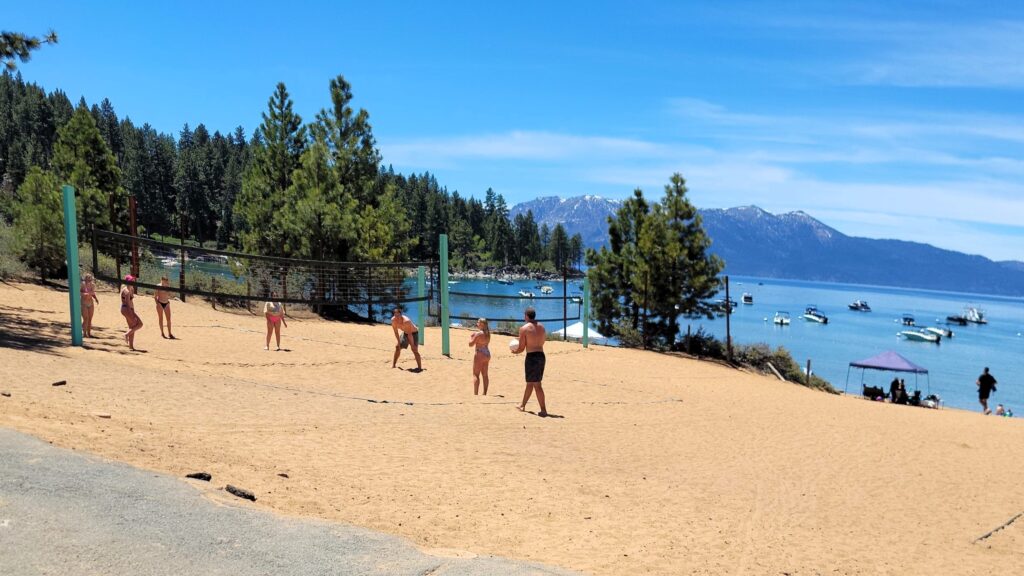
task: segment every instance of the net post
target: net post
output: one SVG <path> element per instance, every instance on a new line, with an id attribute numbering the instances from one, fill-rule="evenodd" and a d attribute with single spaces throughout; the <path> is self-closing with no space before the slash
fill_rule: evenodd
<path id="1" fill-rule="evenodd" d="M 184 232 L 184 228 L 182 228 L 182 234 L 180 240 L 180 255 L 179 278 L 179 293 L 181 302 L 185 303 L 186 297 L 184 290 L 185 286 L 185 255 Z"/>
<path id="2" fill-rule="evenodd" d="M 422 299 L 418 304 L 418 326 L 420 329 L 417 335 L 417 345 L 424 345 L 425 335 L 426 310 L 427 302 Z M 424 266 L 419 266 L 418 271 L 417 286 L 419 299 L 426 297 L 426 271 Z"/>
<path id="3" fill-rule="evenodd" d="M 585 276 L 583 283 L 583 317 L 582 340 L 582 344 L 584 348 L 589 348 L 589 342 L 590 308 L 590 283 L 589 276 Z"/>
<path id="4" fill-rule="evenodd" d="M 81 314 L 81 299 L 76 207 L 73 187 L 65 184 L 62 188 L 62 198 L 64 215 L 69 302 L 72 346 L 83 346 L 83 330 Z"/>
<path id="5" fill-rule="evenodd" d="M 448 258 L 448 238 L 447 234 L 441 234 L 439 251 L 440 255 L 440 276 L 439 281 L 440 285 L 441 305 L 441 312 L 442 354 L 450 357 L 450 321 L 449 298 L 449 288 L 448 284 L 449 272 L 448 267 L 449 263 Z"/>

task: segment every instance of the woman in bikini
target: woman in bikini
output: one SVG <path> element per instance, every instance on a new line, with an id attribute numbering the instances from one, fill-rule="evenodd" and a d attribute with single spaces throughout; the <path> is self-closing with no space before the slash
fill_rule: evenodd
<path id="1" fill-rule="evenodd" d="M 90 273 L 86 273 L 81 284 L 81 300 L 84 337 L 92 337 L 91 330 L 93 317 L 95 310 L 95 306 L 99 304 L 95 291 L 94 275 Z"/>
<path id="2" fill-rule="evenodd" d="M 171 324 L 170 293 L 166 290 L 162 289 L 157 289 L 154 294 L 159 323 L 162 337 L 167 338 L 174 339 Z M 163 276 L 160 281 L 160 287 L 169 287 L 169 280 L 167 276 Z M 167 336 L 164 335 L 164 319 L 166 315 Z"/>
<path id="3" fill-rule="evenodd" d="M 134 337 L 136 332 L 143 327 L 143 322 L 134 309 L 133 299 L 135 294 L 135 287 L 126 283 L 135 281 L 135 277 L 129 274 L 125 276 L 125 283 L 120 290 L 121 303 L 121 314 L 125 317 L 129 330 L 125 333 L 124 338 L 130 349 L 134 351 Z"/>
<path id="4" fill-rule="evenodd" d="M 272 291 L 270 301 L 265 302 L 264 311 L 267 323 L 267 330 L 265 350 L 269 350 L 270 339 L 272 334 L 276 335 L 277 350 L 280 351 L 280 332 L 282 323 L 287 328 L 287 324 L 284 318 L 285 311 L 282 303 L 274 301 L 277 296 L 276 292 Z"/>
<path id="5" fill-rule="evenodd" d="M 469 346 L 476 348 L 473 361 L 474 387 L 474 394 L 478 396 L 481 377 L 483 381 L 483 395 L 487 395 L 489 383 L 488 368 L 491 355 L 488 347 L 491 337 L 487 320 L 483 318 L 479 318 L 477 322 L 478 331 L 474 332 L 470 338 Z"/>

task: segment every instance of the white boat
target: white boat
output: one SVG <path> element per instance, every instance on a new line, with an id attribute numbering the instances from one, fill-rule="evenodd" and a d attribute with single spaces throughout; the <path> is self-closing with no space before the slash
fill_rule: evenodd
<path id="1" fill-rule="evenodd" d="M 582 296 L 572 296 L 570 300 L 574 303 L 577 304 L 582 304 L 583 300 Z"/>
<path id="2" fill-rule="evenodd" d="M 901 323 L 905 326 L 915 326 L 916 322 L 915 318 L 912 314 L 904 313 L 901 318 Z"/>
<path id="3" fill-rule="evenodd" d="M 496 281 L 497 283 L 505 285 L 510 285 L 513 283 L 511 279 L 506 277 L 507 278 L 497 278 Z"/>
<path id="4" fill-rule="evenodd" d="M 752 294 L 748 293 L 743 293 L 742 297 L 741 298 L 742 303 L 747 305 L 751 305 L 754 303 Z"/>
<path id="5" fill-rule="evenodd" d="M 777 311 L 773 319 L 773 323 L 777 325 L 790 325 L 791 321 L 789 313 L 784 311 Z"/>
<path id="6" fill-rule="evenodd" d="M 934 343 L 938 344 L 941 340 L 941 336 L 923 329 L 918 330 L 906 330 L 902 331 L 897 334 L 908 340 Z"/>
<path id="7" fill-rule="evenodd" d="M 546 285 L 540 288 L 541 293 L 544 294 L 550 294 L 554 291 L 553 287 Z"/>
<path id="8" fill-rule="evenodd" d="M 519 290 L 518 295 L 523 298 L 534 298 L 535 294 L 531 291 L 523 290 Z"/>
<path id="9" fill-rule="evenodd" d="M 808 321 L 824 324 L 828 324 L 828 317 L 819 311 L 815 305 L 811 305 L 806 308 L 805 313 L 801 317 Z"/>
<path id="10" fill-rule="evenodd" d="M 864 312 L 870 312 L 871 309 L 867 301 L 857 300 L 847 306 L 852 310 Z"/>
<path id="11" fill-rule="evenodd" d="M 967 306 L 964 310 L 964 317 L 969 323 L 983 324 L 987 324 L 987 320 L 985 317 L 985 312 L 978 308 L 971 306 Z"/>
<path id="12" fill-rule="evenodd" d="M 946 328 L 936 327 L 925 327 L 924 330 L 937 335 L 941 337 L 948 338 L 952 338 L 954 334 L 952 330 Z"/>

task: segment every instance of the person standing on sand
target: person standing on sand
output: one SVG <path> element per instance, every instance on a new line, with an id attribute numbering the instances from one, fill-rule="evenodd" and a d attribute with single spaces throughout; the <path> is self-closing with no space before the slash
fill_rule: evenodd
<path id="1" fill-rule="evenodd" d="M 395 307 L 393 311 L 393 315 L 391 323 L 396 340 L 396 342 L 392 368 L 396 368 L 397 362 L 403 348 L 411 347 L 417 364 L 417 371 L 422 371 L 421 357 L 418 351 L 418 345 L 417 338 L 418 328 L 409 317 L 404 315 L 401 307 Z"/>
<path id="2" fill-rule="evenodd" d="M 989 368 L 985 366 L 982 376 L 981 374 L 976 382 L 978 390 L 980 404 L 982 405 L 984 414 L 990 414 L 991 412 L 987 405 L 988 399 L 991 393 L 996 391 L 997 380 L 989 373 Z"/>
<path id="3" fill-rule="evenodd" d="M 127 283 L 135 282 L 135 277 L 131 274 L 124 276 L 125 283 L 120 290 L 121 306 L 120 311 L 125 318 L 129 329 L 124 333 L 124 338 L 130 349 L 134 351 L 134 337 L 136 332 L 143 327 L 143 322 L 134 309 L 133 299 L 136 292 L 134 286 Z"/>
<path id="4" fill-rule="evenodd" d="M 281 351 L 280 342 L 281 337 L 280 334 L 282 324 L 287 327 L 283 303 L 275 301 L 277 295 L 276 291 L 272 291 L 270 298 L 264 305 L 264 313 L 267 323 L 267 330 L 265 350 L 269 350 L 270 341 L 272 334 L 276 336 L 276 350 Z"/>
<path id="5" fill-rule="evenodd" d="M 488 387 L 489 383 L 488 370 L 491 354 L 488 347 L 491 337 L 488 324 L 486 318 L 479 318 L 477 322 L 478 331 L 473 333 L 470 338 L 469 346 L 476 346 L 473 362 L 474 386 L 474 396 L 479 394 L 480 381 L 482 376 L 483 382 L 483 395 L 487 395 Z"/>
<path id="6" fill-rule="evenodd" d="M 94 277 L 92 273 L 86 273 L 81 284 L 81 301 L 83 325 L 83 333 L 84 337 L 91 338 L 92 321 L 95 310 L 95 306 L 99 304 L 95 289 Z"/>
<path id="7" fill-rule="evenodd" d="M 159 324 L 162 337 L 166 338 L 175 339 L 172 332 L 171 323 L 170 293 L 162 288 L 165 287 L 169 287 L 169 277 L 163 276 L 160 281 L 161 289 L 156 290 L 154 293 Z M 164 336 L 164 319 L 166 315 L 167 331 L 168 336 Z"/>
<path id="8" fill-rule="evenodd" d="M 519 411 L 524 411 L 532 393 L 536 392 L 537 400 L 540 406 L 539 417 L 547 417 L 545 398 L 542 384 L 546 361 L 543 347 L 546 340 L 546 331 L 543 325 L 536 321 L 536 310 L 532 307 L 527 307 L 524 317 L 525 323 L 519 330 L 518 347 L 513 353 L 518 354 L 525 350 L 527 353 L 525 361 L 525 374 L 526 386 L 522 403 L 518 407 Z"/>

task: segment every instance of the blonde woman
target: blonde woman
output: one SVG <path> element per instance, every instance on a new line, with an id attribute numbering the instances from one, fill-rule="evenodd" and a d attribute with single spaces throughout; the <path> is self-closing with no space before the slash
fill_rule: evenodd
<path id="1" fill-rule="evenodd" d="M 125 284 L 123 284 L 120 292 L 121 304 L 120 312 L 126 320 L 128 329 L 124 335 L 124 339 L 129 346 L 130 350 L 134 351 L 134 338 L 137 331 L 143 327 L 143 322 L 134 309 L 134 304 L 133 300 L 136 293 L 135 285 L 131 284 L 137 279 L 131 274 L 124 276 Z"/>
<path id="2" fill-rule="evenodd" d="M 84 337 L 92 337 L 91 330 L 93 317 L 98 300 L 96 294 L 94 277 L 92 273 L 86 273 L 82 281 L 80 290 L 83 325 L 83 333 Z"/>
<path id="3" fill-rule="evenodd" d="M 154 291 L 154 297 L 162 337 L 166 338 L 175 339 L 172 332 L 171 323 L 170 292 L 164 289 L 169 287 L 169 277 L 163 276 L 160 281 L 161 288 Z M 167 336 L 164 335 L 164 319 L 166 316 Z"/>
<path id="4" fill-rule="evenodd" d="M 285 313 L 283 303 L 275 301 L 277 297 L 277 292 L 272 290 L 270 300 L 265 303 L 264 309 L 264 313 L 267 323 L 267 330 L 265 350 L 269 350 L 269 346 L 272 334 L 276 336 L 276 350 L 281 351 L 280 342 L 281 337 L 280 334 L 282 324 L 287 328 L 287 324 L 284 317 Z"/>
<path id="5" fill-rule="evenodd" d="M 479 395 L 480 381 L 482 377 L 483 383 L 483 395 L 487 395 L 489 383 L 488 368 L 491 355 L 488 347 L 491 336 L 486 318 L 478 318 L 477 323 L 478 331 L 474 332 L 470 337 L 469 346 L 476 348 L 473 361 L 474 387 L 474 394 Z"/>

